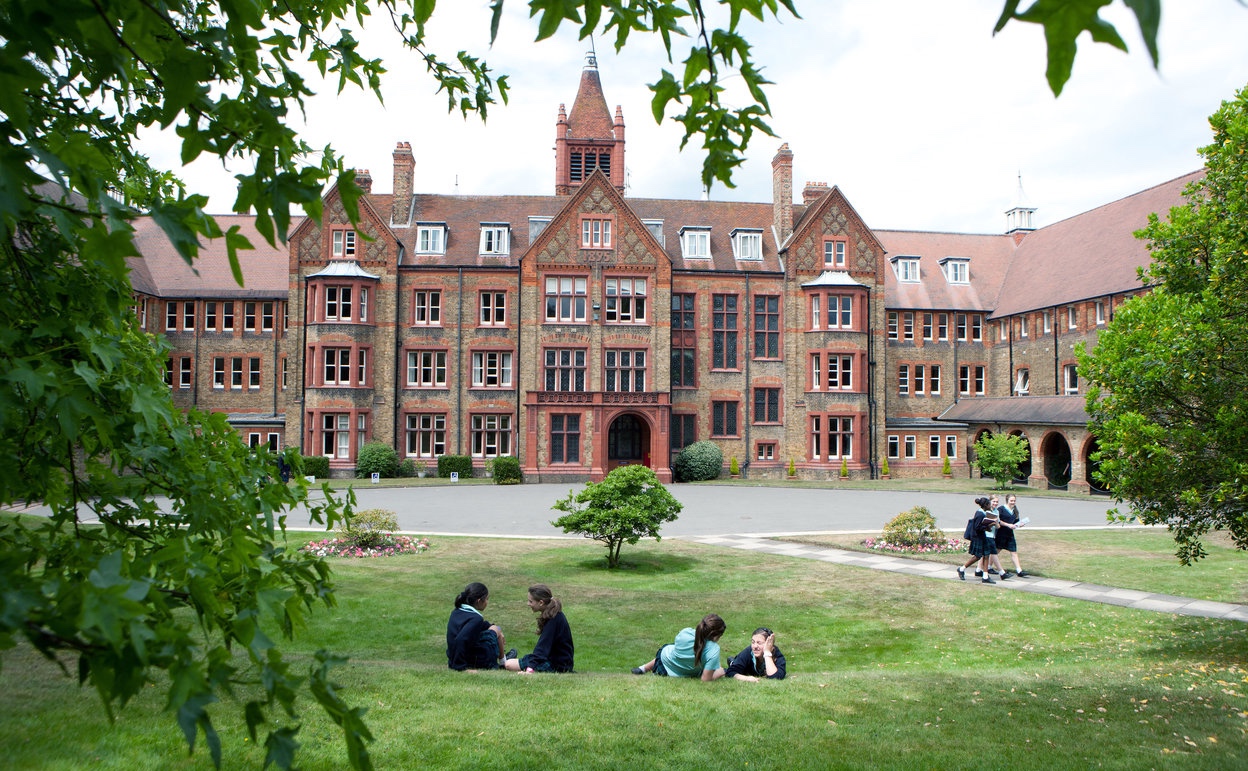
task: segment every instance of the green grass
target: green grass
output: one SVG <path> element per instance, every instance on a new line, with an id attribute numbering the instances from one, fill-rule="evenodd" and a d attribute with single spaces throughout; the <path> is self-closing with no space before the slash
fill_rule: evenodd
<path id="1" fill-rule="evenodd" d="M 606 571 L 601 547 L 588 542 L 444 538 L 425 554 L 366 561 L 335 560 L 340 606 L 324 613 L 288 650 L 301 660 L 323 646 L 352 657 L 336 674 L 352 703 L 367 707 L 377 768 L 502 769 L 953 768 L 980 765 L 1032 768 L 1231 768 L 1248 764 L 1248 624 L 1189 618 L 667 540 L 625 548 L 623 569 Z M 109 725 L 95 696 L 24 647 L 6 652 L 0 679 L 0 737 L 4 737 L 6 767 L 41 769 L 212 768 L 202 746 L 189 758 L 172 718 L 162 711 L 163 688 L 155 684 Z M 563 600 L 577 643 L 577 674 L 526 676 L 498 672 L 454 673 L 445 669 L 444 626 L 455 594 L 471 580 L 484 581 L 493 591 L 486 616 L 504 627 L 510 645 L 526 653 L 535 642 L 535 621 L 523 602 L 528 584 L 547 582 Z M 712 683 L 630 675 L 627 671 L 708 611 L 726 618 L 725 653 L 737 653 L 755 626 L 771 625 L 790 663 L 786 682 Z M 345 757 L 332 725 L 306 704 L 300 761 L 307 769 L 342 769 Z M 226 703 L 216 713 L 225 746 L 225 768 L 258 768 L 262 762 Z M 1115 577 L 1147 580 L 1157 566 L 1122 553 Z M 1126 546 L 1161 559 L 1172 551 L 1163 541 Z M 1028 533 L 1025 547 L 1038 558 L 1040 533 Z M 977 742 L 991 751 L 976 757 Z"/>

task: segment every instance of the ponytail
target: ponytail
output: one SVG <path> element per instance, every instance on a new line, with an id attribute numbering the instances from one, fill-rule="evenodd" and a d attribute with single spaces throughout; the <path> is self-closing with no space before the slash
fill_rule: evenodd
<path id="1" fill-rule="evenodd" d="M 537 620 L 537 628 L 539 635 L 548 621 L 553 618 L 561 612 L 561 603 L 559 599 L 554 597 L 549 587 L 543 584 L 536 584 L 528 588 L 528 593 L 531 598 L 542 603 L 542 607 Z"/>
<path id="2" fill-rule="evenodd" d="M 459 593 L 454 602 L 454 607 L 458 608 L 463 605 L 467 604 L 475 607 L 478 602 L 483 598 L 487 597 L 489 593 L 488 588 L 483 584 L 479 582 L 474 582 L 467 585 L 463 591 Z"/>
<path id="3" fill-rule="evenodd" d="M 707 614 L 699 623 L 695 630 L 694 653 L 695 662 L 700 663 L 706 642 L 710 640 L 718 640 L 726 629 L 726 625 L 722 618 L 715 614 Z"/>

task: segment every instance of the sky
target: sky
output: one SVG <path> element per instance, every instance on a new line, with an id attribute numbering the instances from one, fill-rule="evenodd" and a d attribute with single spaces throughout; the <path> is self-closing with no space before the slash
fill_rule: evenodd
<path id="1" fill-rule="evenodd" d="M 1036 209 L 1035 224 L 1042 227 L 1196 170 L 1202 165 L 1197 150 L 1211 141 L 1207 117 L 1248 81 L 1248 8 L 1234 0 L 1167 0 L 1163 5 L 1159 70 L 1153 69 L 1132 15 L 1118 2 L 1101 13 L 1118 27 L 1131 52 L 1125 53 L 1082 36 L 1072 77 L 1056 99 L 1046 85 L 1043 29 L 1013 21 L 998 35 L 991 34 L 1003 0 L 796 0 L 802 18 L 748 25 L 745 34 L 767 79 L 775 138 L 755 135 L 731 189 L 718 184 L 708 194 L 711 199 L 771 202 L 771 159 L 783 141 L 793 150 L 795 188 L 811 181 L 837 185 L 871 228 L 984 233 L 1004 232 L 1006 210 L 1021 203 Z M 350 166 L 370 170 L 378 194 L 392 191 L 391 153 L 399 140 L 412 143 L 416 193 L 486 195 L 554 193 L 554 125 L 561 103 L 571 110 L 588 46 L 571 27 L 547 42 L 533 43 L 536 27 L 519 1 L 509 2 L 495 46 L 488 46 L 489 17 L 487 0 L 443 0 L 427 37 L 433 50 L 449 60 L 461 47 L 483 57 L 495 72 L 510 75 L 510 104 L 491 107 L 487 122 L 450 113 L 417 57 L 396 44 L 384 18 L 374 17 L 361 35 L 366 53 L 386 60 L 382 105 L 370 94 L 322 85 L 308 107 L 304 137 L 315 148 L 331 143 Z M 696 140 L 680 151 L 681 128 L 669 120 L 659 126 L 651 116 L 649 89 L 663 68 L 679 72 L 682 49 L 669 65 L 658 41 L 635 36 L 618 56 L 609 40 L 595 40 L 601 82 L 611 112 L 621 106 L 626 126 L 626 196 L 702 199 L 700 150 Z M 227 213 L 233 202 L 232 171 L 202 160 L 181 172 L 191 190 L 210 195 L 209 212 Z M 150 143 L 156 162 L 176 165 L 177 148 L 168 136 Z"/>

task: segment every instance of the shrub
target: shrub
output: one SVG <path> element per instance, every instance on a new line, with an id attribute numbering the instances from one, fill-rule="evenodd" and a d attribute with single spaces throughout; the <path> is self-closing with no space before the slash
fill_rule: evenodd
<path id="1" fill-rule="evenodd" d="M 951 475 L 951 464 L 948 456 L 945 456 L 942 466 L 942 475 Z"/>
<path id="2" fill-rule="evenodd" d="M 375 548 L 383 545 L 392 539 L 392 533 L 398 529 L 397 515 L 392 511 L 381 509 L 368 509 L 355 512 L 340 528 L 343 538 L 352 546 L 363 549 Z"/>
<path id="3" fill-rule="evenodd" d="M 917 549 L 921 547 L 929 547 L 948 543 L 949 539 L 936 525 L 935 518 L 925 506 L 917 506 L 907 511 L 899 514 L 887 523 L 883 532 L 883 540 L 892 545 L 908 549 Z"/>
<path id="4" fill-rule="evenodd" d="M 330 475 L 330 463 L 329 458 L 325 456 L 316 455 L 314 456 L 299 456 L 299 463 L 296 467 L 296 473 L 305 476 L 312 476 L 318 479 L 327 479 Z"/>
<path id="5" fill-rule="evenodd" d="M 518 458 L 511 456 L 501 456 L 494 459 L 493 470 L 495 484 L 500 485 L 518 484 L 522 482 L 522 475 Z"/>
<path id="6" fill-rule="evenodd" d="M 886 476 L 890 475 L 890 471 L 888 461 L 886 456 L 882 461 L 881 474 Z"/>
<path id="7" fill-rule="evenodd" d="M 377 473 L 383 478 L 392 478 L 398 476 L 399 462 L 397 454 L 393 447 L 381 442 L 369 442 L 360 448 L 357 456 L 356 467 L 356 477 L 361 478 L 369 478 L 373 473 Z"/>
<path id="8" fill-rule="evenodd" d="M 458 472 L 460 478 L 470 478 L 473 473 L 472 460 L 470 456 L 456 455 L 443 455 L 438 458 L 437 471 L 438 478 L 450 478 L 452 472 Z"/>
<path id="9" fill-rule="evenodd" d="M 849 474 L 847 462 L 847 459 L 843 458 L 842 459 L 840 470 L 840 477 L 847 478 Z"/>
<path id="10" fill-rule="evenodd" d="M 685 482 L 704 481 L 718 478 L 722 471 L 723 463 L 722 451 L 714 442 L 703 440 L 687 446 L 680 451 L 673 463 L 673 472 L 679 480 Z"/>
<path id="11" fill-rule="evenodd" d="M 405 478 L 415 477 L 417 474 L 415 462 L 412 458 L 405 458 L 399 465 L 398 472 L 398 476 Z"/>
<path id="12" fill-rule="evenodd" d="M 731 475 L 736 476 L 740 474 L 739 466 L 737 458 L 734 456 L 731 457 L 729 467 Z"/>
<path id="13" fill-rule="evenodd" d="M 796 472 L 795 462 L 793 458 L 790 458 L 788 465 L 788 474 L 790 477 L 795 476 Z"/>

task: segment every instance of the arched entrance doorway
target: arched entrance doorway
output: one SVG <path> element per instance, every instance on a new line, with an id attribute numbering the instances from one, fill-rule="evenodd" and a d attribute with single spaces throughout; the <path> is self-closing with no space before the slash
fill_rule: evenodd
<path id="1" fill-rule="evenodd" d="M 1069 445 L 1062 433 L 1052 432 L 1044 439 L 1041 449 L 1044 465 L 1044 474 L 1050 488 L 1056 488 L 1065 489 L 1071 480 L 1071 465 L 1072 457 Z"/>
<path id="2" fill-rule="evenodd" d="M 1015 483 L 1022 484 L 1026 484 L 1032 473 L 1032 456 L 1029 439 L 1021 430 L 1011 431 L 1011 435 L 1020 437 L 1026 441 L 1027 454 L 1025 459 L 1019 466 L 1019 476 L 1012 480 Z"/>
<path id="3" fill-rule="evenodd" d="M 649 425 L 636 415 L 627 413 L 619 416 L 612 422 L 608 431 L 607 444 L 607 472 L 619 466 L 640 464 L 651 466 L 651 441 Z"/>
<path id="4" fill-rule="evenodd" d="M 1093 454 L 1099 450 L 1099 445 L 1095 438 L 1090 438 L 1084 446 L 1083 457 L 1086 481 L 1092 494 L 1108 495 L 1112 494 L 1109 490 L 1103 487 L 1101 483 L 1096 479 L 1095 475 L 1099 467 L 1099 461 L 1093 459 Z"/>

